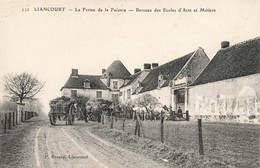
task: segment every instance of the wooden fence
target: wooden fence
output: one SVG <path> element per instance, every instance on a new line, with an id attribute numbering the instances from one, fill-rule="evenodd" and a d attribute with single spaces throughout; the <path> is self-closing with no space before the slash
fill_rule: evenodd
<path id="1" fill-rule="evenodd" d="M 37 116 L 39 115 L 35 112 L 23 111 L 14 110 L 16 111 L 9 111 L 1 114 L 1 119 L 2 131 L 3 133 L 7 133 L 7 131 L 13 129 L 11 128 L 15 128 L 15 126 L 20 124 L 21 122 L 25 122 L 33 117 Z"/>

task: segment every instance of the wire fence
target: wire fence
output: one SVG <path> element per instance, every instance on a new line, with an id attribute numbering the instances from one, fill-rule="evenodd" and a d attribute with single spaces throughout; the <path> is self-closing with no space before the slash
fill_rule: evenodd
<path id="1" fill-rule="evenodd" d="M 230 163 L 238 167 L 247 167 L 247 165 L 252 165 L 252 167 L 259 167 L 260 157 L 260 126 L 255 124 L 230 123 L 224 122 L 203 122 L 199 123 L 199 121 L 165 121 L 158 120 L 154 121 L 148 120 L 140 121 L 141 126 L 139 136 L 156 141 L 162 142 L 176 149 L 179 149 L 183 151 L 193 152 L 211 159 L 221 160 L 225 163 Z M 110 126 L 113 120 L 112 128 L 125 131 L 130 134 L 138 136 L 138 131 L 136 132 L 138 117 L 136 120 L 119 118 L 108 116 L 104 123 Z"/>

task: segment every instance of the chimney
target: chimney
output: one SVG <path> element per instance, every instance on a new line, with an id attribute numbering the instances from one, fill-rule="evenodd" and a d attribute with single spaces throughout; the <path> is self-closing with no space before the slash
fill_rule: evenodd
<path id="1" fill-rule="evenodd" d="M 159 66 L 159 64 L 157 63 L 152 63 L 152 67 L 153 69 Z"/>
<path id="2" fill-rule="evenodd" d="M 102 73 L 103 75 L 106 71 L 106 69 L 102 69 Z"/>
<path id="3" fill-rule="evenodd" d="M 78 75 L 78 69 L 72 69 L 72 73 L 71 76 L 77 77 Z"/>
<path id="4" fill-rule="evenodd" d="M 151 69 L 151 64 L 145 63 L 144 65 L 144 69 Z"/>
<path id="5" fill-rule="evenodd" d="M 229 47 L 230 43 L 229 41 L 222 41 L 221 44 L 221 48 L 223 49 Z"/>
<path id="6" fill-rule="evenodd" d="M 135 68 L 134 70 L 134 74 L 135 74 L 141 71 L 141 69 L 139 68 Z"/>

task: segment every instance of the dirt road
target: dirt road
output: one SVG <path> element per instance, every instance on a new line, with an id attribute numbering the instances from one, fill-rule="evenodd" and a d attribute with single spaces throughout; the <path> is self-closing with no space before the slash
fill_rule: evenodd
<path id="1" fill-rule="evenodd" d="M 28 124 L 26 128 L 22 129 L 22 131 L 17 131 L 15 136 L 7 135 L 0 137 L 2 141 L 7 141 L 1 143 L 1 160 L 0 167 L 78 167 L 97 168 L 99 167 L 104 168 L 109 167 L 113 168 L 122 167 L 128 167 L 132 168 L 141 167 L 163 167 L 163 166 L 145 157 L 132 152 L 110 143 L 91 133 L 88 129 L 94 123 L 88 123 L 78 122 L 72 126 L 68 126 L 64 125 L 64 122 L 59 122 L 57 126 L 51 126 L 47 119 L 33 119 L 35 120 Z"/>

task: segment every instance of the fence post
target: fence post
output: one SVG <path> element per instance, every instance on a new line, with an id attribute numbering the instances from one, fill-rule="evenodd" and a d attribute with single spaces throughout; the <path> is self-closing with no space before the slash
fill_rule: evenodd
<path id="1" fill-rule="evenodd" d="M 187 109 L 186 114 L 186 120 L 189 121 L 189 111 Z"/>
<path id="2" fill-rule="evenodd" d="M 138 123 L 137 134 L 138 132 L 138 137 L 140 137 L 140 114 L 139 116 L 139 120 L 137 119 Z"/>
<path id="3" fill-rule="evenodd" d="M 113 112 L 111 112 L 111 123 L 110 127 L 112 130 L 113 126 L 113 120 L 114 116 L 113 118 Z"/>
<path id="4" fill-rule="evenodd" d="M 122 129 L 124 132 L 125 122 L 125 113 L 123 117 L 123 122 Z"/>
<path id="5" fill-rule="evenodd" d="M 101 118 L 101 122 L 104 126 L 104 112 L 105 114 L 104 110 L 100 110 L 102 111 Z"/>
<path id="6" fill-rule="evenodd" d="M 16 110 L 16 125 L 18 125 L 18 110 Z"/>
<path id="7" fill-rule="evenodd" d="M 21 122 L 23 122 L 23 110 L 21 110 Z"/>
<path id="8" fill-rule="evenodd" d="M 7 113 L 5 113 L 4 128 L 4 133 L 6 133 L 7 123 Z"/>
<path id="9" fill-rule="evenodd" d="M 136 120 L 135 133 L 136 136 L 139 126 L 139 123 L 137 119 Z"/>
<path id="10" fill-rule="evenodd" d="M 161 125 L 161 142 L 164 143 L 164 135 L 163 124 L 164 116 L 163 118 L 163 113 L 161 110 L 161 118 L 160 116 L 161 120 L 161 123 L 160 121 Z"/>
<path id="11" fill-rule="evenodd" d="M 199 155 L 204 155 L 203 145 L 202 130 L 202 124 L 201 119 L 198 119 L 198 127 L 199 141 Z"/>
<path id="12" fill-rule="evenodd" d="M 140 127 L 141 123 L 140 116 L 142 114 L 138 113 L 137 119 L 138 123 L 138 137 L 140 137 Z"/>
<path id="13" fill-rule="evenodd" d="M 15 126 L 15 112 L 13 112 L 13 126 Z"/>
<path id="14" fill-rule="evenodd" d="M 171 120 L 175 121 L 176 117 L 176 114 L 174 110 L 173 113 L 173 119 Z"/>
<path id="15" fill-rule="evenodd" d="M 9 124 L 8 129 L 11 129 L 11 111 L 9 114 Z"/>

